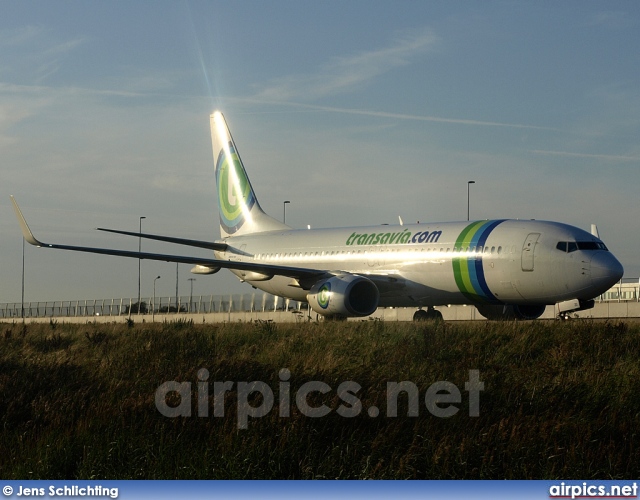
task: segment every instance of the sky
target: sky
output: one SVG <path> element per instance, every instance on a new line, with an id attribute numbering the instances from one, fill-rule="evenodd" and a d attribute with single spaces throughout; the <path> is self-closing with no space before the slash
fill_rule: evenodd
<path id="1" fill-rule="evenodd" d="M 22 237 L 8 198 L 14 194 L 37 238 L 46 242 L 137 250 L 138 239 L 98 232 L 96 226 L 137 232 L 141 215 L 143 232 L 204 240 L 220 238 L 208 116 L 217 108 L 223 111 L 263 209 L 278 219 L 283 215 L 283 201 L 288 199 L 286 222 L 297 228 L 372 225 L 383 223 L 466 220 L 469 179 L 471 219 L 518 218 L 561 221 L 587 230 L 595 222 L 604 241 L 624 266 L 627 279 L 640 276 L 638 251 L 640 164 L 640 5 L 635 1 L 348 1 L 130 1 L 100 2 L 35 0 L 26 2 L 3 1 L 0 26 L 0 303 L 21 301 Z M 138 260 L 27 247 L 25 254 L 25 301 L 128 298 L 137 296 Z M 202 295 L 253 292 L 224 269 L 213 276 L 193 276 L 185 264 L 178 266 L 179 295 Z M 142 261 L 142 296 L 151 296 L 156 275 L 157 296 L 175 296 L 176 264 Z M 208 256 L 207 251 L 143 240 L 142 250 Z"/>

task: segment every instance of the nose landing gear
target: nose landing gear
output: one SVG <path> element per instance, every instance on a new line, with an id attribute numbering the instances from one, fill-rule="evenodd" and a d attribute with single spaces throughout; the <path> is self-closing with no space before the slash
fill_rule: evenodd
<path id="1" fill-rule="evenodd" d="M 575 299 L 566 301 L 555 304 L 558 312 L 558 319 L 567 320 L 571 318 L 570 314 L 575 313 L 579 311 L 587 310 L 593 308 L 595 304 L 595 300 L 584 300 Z"/>

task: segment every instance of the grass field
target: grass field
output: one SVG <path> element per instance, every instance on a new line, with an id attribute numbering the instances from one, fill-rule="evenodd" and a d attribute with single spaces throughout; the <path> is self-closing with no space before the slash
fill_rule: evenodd
<path id="1" fill-rule="evenodd" d="M 550 479 L 631 478 L 640 476 L 640 324 L 611 322 L 604 323 L 576 320 L 567 322 L 424 324 L 369 322 L 290 324 L 257 323 L 249 324 L 195 325 L 188 322 L 124 325 L 0 324 L 0 474 L 4 479 L 249 478 L 527 478 Z M 238 429 L 239 382 L 262 381 L 274 391 L 274 408 L 261 418 L 248 418 L 248 429 Z M 450 381 L 462 393 L 457 413 L 445 419 L 432 415 L 423 400 L 428 388 L 437 381 Z M 399 396 L 398 418 L 387 417 L 387 382 L 412 381 L 420 391 L 419 416 L 407 416 L 408 396 Z M 191 382 L 191 398 L 183 401 L 176 392 L 169 393 L 166 404 L 192 409 L 192 416 L 164 417 L 155 404 L 156 390 L 166 381 Z M 321 418 L 306 417 L 296 406 L 296 392 L 308 381 L 322 381 L 332 389 L 325 394 L 311 392 L 307 403 L 316 408 L 324 403 L 332 412 Z M 337 408 L 350 406 L 336 393 L 339 384 L 351 380 L 363 387 L 356 393 L 363 409 L 352 419 L 338 415 Z M 478 417 L 469 416 L 469 392 L 464 389 L 471 370 L 478 370 L 483 384 Z M 235 382 L 217 410 L 224 409 L 224 417 L 214 415 L 213 387 L 218 380 Z M 198 395 L 198 370 L 208 369 L 208 398 Z M 290 398 L 281 389 L 280 369 L 289 369 Z M 257 409 L 268 402 L 255 391 L 249 401 Z M 281 398 L 290 402 L 290 417 L 280 417 Z M 209 416 L 198 416 L 199 401 L 205 403 Z M 367 410 L 376 405 L 381 415 L 371 417 Z"/>

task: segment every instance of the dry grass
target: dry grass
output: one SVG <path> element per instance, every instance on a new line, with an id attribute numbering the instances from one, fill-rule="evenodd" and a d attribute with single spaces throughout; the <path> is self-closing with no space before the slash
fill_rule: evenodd
<path id="1" fill-rule="evenodd" d="M 629 478 L 640 474 L 640 325 L 623 323 L 565 322 L 433 324 L 367 323 L 193 325 L 187 322 L 132 326 L 120 325 L 2 325 L 0 344 L 0 469 L 5 479 L 112 478 L 535 478 Z M 431 416 L 421 399 L 419 417 L 406 417 L 406 398 L 400 397 L 399 418 L 386 418 L 386 383 L 407 380 L 417 384 L 422 399 L 429 385 L 442 379 L 453 383 L 463 392 L 458 414 L 446 419 Z M 213 381 L 264 381 L 275 392 L 275 408 L 263 418 L 249 420 L 249 429 L 237 429 L 237 392 L 226 393 L 224 418 L 213 416 Z M 155 389 L 168 380 L 192 382 L 192 417 L 162 417 L 154 402 Z M 334 411 L 324 418 L 306 418 L 295 408 L 295 392 L 307 381 L 322 381 L 334 389 L 326 395 L 312 394 L 309 401 L 315 406 L 325 404 Z M 363 386 L 358 395 L 364 410 L 354 418 L 342 418 L 334 412 L 344 402 L 335 394 L 339 383 L 350 380 Z M 470 418 L 465 384 L 470 370 L 477 369 L 486 388 L 480 394 L 480 416 Z M 292 413 L 288 419 L 278 416 L 279 372 L 283 367 L 291 371 Z M 210 417 L 197 417 L 197 371 L 209 369 Z M 365 410 L 374 405 L 382 411 L 378 418 L 369 417 Z M 252 405 L 262 403 L 256 393 Z"/>

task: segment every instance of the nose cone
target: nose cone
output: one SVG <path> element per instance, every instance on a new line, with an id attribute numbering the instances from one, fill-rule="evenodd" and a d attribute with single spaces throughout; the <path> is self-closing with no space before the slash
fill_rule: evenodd
<path id="1" fill-rule="evenodd" d="M 591 276 L 592 286 L 598 289 L 597 295 L 605 292 L 618 282 L 623 277 L 623 267 L 612 253 L 605 251 L 597 251 L 593 256 L 591 262 Z"/>

